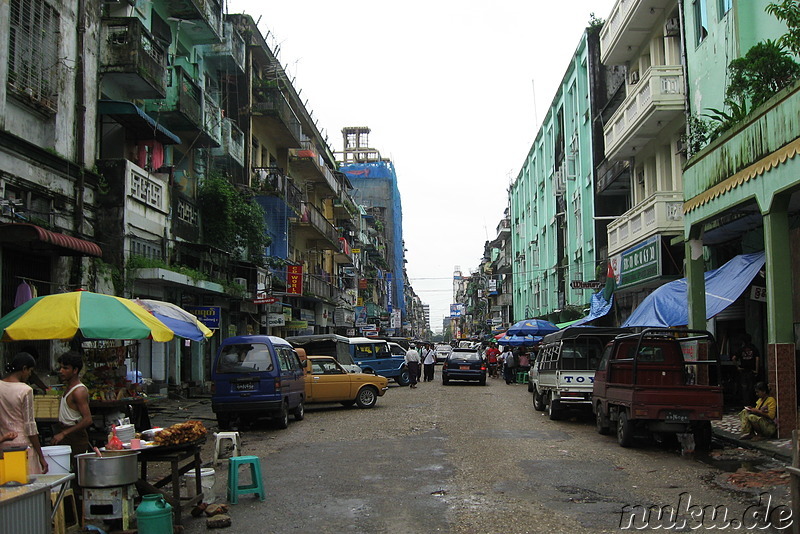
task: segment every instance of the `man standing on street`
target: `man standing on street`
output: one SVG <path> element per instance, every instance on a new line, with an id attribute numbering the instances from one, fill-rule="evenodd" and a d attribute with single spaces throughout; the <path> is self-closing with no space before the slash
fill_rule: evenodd
<path id="1" fill-rule="evenodd" d="M 73 459 L 76 454 L 86 453 L 89 448 L 88 428 L 93 423 L 89 405 L 88 389 L 80 380 L 79 374 L 82 368 L 83 364 L 81 355 L 73 350 L 63 354 L 58 360 L 60 366 L 59 375 L 65 385 L 65 392 L 61 400 L 59 411 L 59 421 L 62 429 L 52 439 L 53 446 L 61 444 L 71 446 Z"/>
<path id="2" fill-rule="evenodd" d="M 435 359 L 436 352 L 432 346 L 428 346 L 425 350 L 424 354 L 425 354 L 423 363 L 424 369 L 424 381 L 429 382 L 433 381 L 434 377 L 435 366 L 436 358 Z"/>
<path id="3" fill-rule="evenodd" d="M 420 356 L 414 345 L 412 344 L 406 353 L 405 357 L 405 361 L 409 375 L 410 388 L 416 388 L 416 386 L 420 369 Z"/>

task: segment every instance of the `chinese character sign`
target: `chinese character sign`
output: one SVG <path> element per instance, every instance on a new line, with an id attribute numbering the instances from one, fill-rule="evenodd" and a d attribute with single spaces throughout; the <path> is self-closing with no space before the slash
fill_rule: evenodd
<path id="1" fill-rule="evenodd" d="M 293 294 L 302 294 L 303 278 L 303 267 L 299 265 L 289 265 L 287 268 L 286 293 Z"/>

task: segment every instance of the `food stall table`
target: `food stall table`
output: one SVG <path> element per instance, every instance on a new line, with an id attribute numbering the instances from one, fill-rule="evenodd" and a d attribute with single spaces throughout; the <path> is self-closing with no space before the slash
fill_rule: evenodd
<path id="1" fill-rule="evenodd" d="M 190 507 L 202 502 L 203 498 L 201 476 L 201 445 L 205 442 L 205 438 L 191 442 L 177 445 L 148 447 L 141 449 L 137 459 L 141 465 L 140 478 L 135 484 L 140 495 L 161 493 L 173 508 L 176 525 L 181 524 L 183 506 Z M 180 476 L 193 469 L 195 470 L 196 496 L 182 499 L 180 495 Z M 169 474 L 152 484 L 147 479 L 147 471 L 149 463 L 170 463 Z M 160 489 L 171 482 L 172 488 L 172 495 Z M 180 464 L 187 459 L 191 460 L 181 466 Z"/>
<path id="2" fill-rule="evenodd" d="M 151 428 L 148 406 L 152 401 L 148 398 L 141 397 L 127 398 L 116 400 L 90 400 L 88 404 L 93 415 L 104 415 L 109 412 L 122 412 L 129 418 L 135 429 L 138 432 Z M 105 421 L 105 426 L 116 422 L 114 421 Z"/>
<path id="3" fill-rule="evenodd" d="M 51 522 L 63 497 L 69 481 L 76 476 L 72 473 L 49 475 L 32 475 L 32 483 L 16 486 L 0 486 L 0 532 L 12 532 L 22 534 L 49 534 L 51 530 Z M 50 491 L 60 485 L 57 499 L 48 515 L 51 504 Z"/>

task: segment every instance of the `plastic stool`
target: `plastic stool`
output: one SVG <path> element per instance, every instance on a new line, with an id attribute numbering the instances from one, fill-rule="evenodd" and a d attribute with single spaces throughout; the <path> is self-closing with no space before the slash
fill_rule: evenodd
<path id="1" fill-rule="evenodd" d="M 518 372 L 517 371 L 516 379 L 517 383 L 524 384 L 530 383 L 529 382 L 529 376 L 527 372 L 522 371 Z"/>
<path id="2" fill-rule="evenodd" d="M 77 511 L 77 507 L 73 489 L 66 489 L 63 497 L 53 518 L 53 534 L 65 534 L 76 530 L 80 528 L 80 520 Z M 58 491 L 51 491 L 51 503 L 55 505 L 58 495 Z"/>
<path id="3" fill-rule="evenodd" d="M 236 457 L 240 455 L 241 449 L 240 437 L 239 432 L 220 432 L 218 433 L 214 433 L 215 439 L 214 465 L 218 465 L 220 458 L 221 442 L 226 439 L 231 441 L 233 449 L 232 453 L 232 457 Z"/>
<path id="4" fill-rule="evenodd" d="M 239 495 L 251 493 L 256 493 L 261 501 L 265 501 L 265 492 L 263 486 L 260 465 L 260 459 L 256 456 L 238 456 L 229 459 L 228 485 L 228 499 L 231 504 L 237 504 Z M 241 466 L 248 466 L 249 464 L 252 483 L 245 486 L 239 486 L 239 470 Z"/>

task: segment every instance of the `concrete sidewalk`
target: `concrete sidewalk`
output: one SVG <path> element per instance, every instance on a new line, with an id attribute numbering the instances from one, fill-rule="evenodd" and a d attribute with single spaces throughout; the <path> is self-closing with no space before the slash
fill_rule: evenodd
<path id="1" fill-rule="evenodd" d="M 780 460 L 790 464 L 792 460 L 792 439 L 750 440 L 741 440 L 740 422 L 737 414 L 726 414 L 721 421 L 712 421 L 712 428 L 715 437 L 722 441 L 739 447 L 757 450 L 777 460 Z"/>

